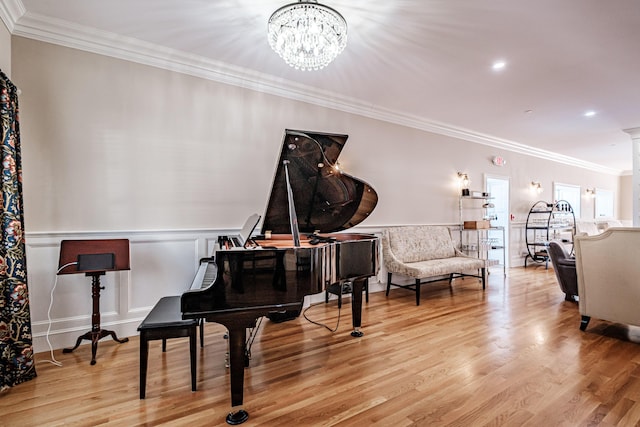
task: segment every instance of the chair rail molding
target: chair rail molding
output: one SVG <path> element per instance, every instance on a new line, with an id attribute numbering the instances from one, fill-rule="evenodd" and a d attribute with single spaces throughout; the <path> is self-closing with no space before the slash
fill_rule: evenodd
<path id="1" fill-rule="evenodd" d="M 47 338 L 55 349 L 74 345 L 75 337 L 91 325 L 91 279 L 82 275 L 57 275 L 60 244 L 62 240 L 121 238 L 129 239 L 131 270 L 106 273 L 100 280 L 104 288 L 101 294 L 101 324 L 123 337 L 136 335 L 138 325 L 162 296 L 179 295 L 189 287 L 197 270 L 200 259 L 212 253 L 218 234 L 231 234 L 235 230 L 193 230 L 187 231 L 115 232 L 26 233 L 26 247 L 28 263 L 28 281 L 35 353 L 48 350 Z"/>

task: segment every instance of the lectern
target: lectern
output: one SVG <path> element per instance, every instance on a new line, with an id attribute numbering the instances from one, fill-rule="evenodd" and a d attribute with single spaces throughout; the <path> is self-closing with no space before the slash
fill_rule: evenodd
<path id="1" fill-rule="evenodd" d="M 129 247 L 129 239 L 99 239 L 97 240 L 63 240 L 61 244 L 58 275 L 83 273 L 88 277 L 92 277 L 92 327 L 90 331 L 80 336 L 73 348 L 64 348 L 62 353 L 69 353 L 75 350 L 83 340 L 90 340 L 92 347 L 92 358 L 90 364 L 95 366 L 98 341 L 106 336 L 111 336 L 116 342 L 121 343 L 127 342 L 128 338 L 119 339 L 113 331 L 101 329 L 100 322 L 100 291 L 105 288 L 100 286 L 100 276 L 105 275 L 107 271 L 130 270 Z"/>

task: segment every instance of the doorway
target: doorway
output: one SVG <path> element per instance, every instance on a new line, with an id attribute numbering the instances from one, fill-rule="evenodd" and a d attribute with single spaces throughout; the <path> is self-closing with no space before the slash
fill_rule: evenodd
<path id="1" fill-rule="evenodd" d="M 485 188 L 492 198 L 490 203 L 494 206 L 488 209 L 486 213 L 494 218 L 491 222 L 492 227 L 501 228 L 489 230 L 489 237 L 492 242 L 499 242 L 490 246 L 489 255 L 490 259 L 504 260 L 504 266 L 505 271 L 509 268 L 510 260 L 509 241 L 509 217 L 510 213 L 509 188 L 509 177 L 492 175 L 485 175 Z M 499 251 L 505 251 L 500 254 Z M 502 231 L 504 229 L 504 237 Z"/>

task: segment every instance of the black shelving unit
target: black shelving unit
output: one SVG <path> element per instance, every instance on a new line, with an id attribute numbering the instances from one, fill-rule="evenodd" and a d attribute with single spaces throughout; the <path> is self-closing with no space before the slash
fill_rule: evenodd
<path id="1" fill-rule="evenodd" d="M 573 253 L 573 238 L 575 234 L 575 215 L 569 202 L 561 200 L 554 203 L 550 203 L 543 201 L 536 202 L 531 208 L 527 217 L 525 232 L 525 237 L 527 249 L 527 253 L 524 264 L 526 269 L 528 260 L 538 263 L 545 262 L 545 268 L 548 268 L 549 255 L 548 254 L 548 246 L 550 241 L 555 240 L 561 241 L 566 245 L 569 253 Z"/>

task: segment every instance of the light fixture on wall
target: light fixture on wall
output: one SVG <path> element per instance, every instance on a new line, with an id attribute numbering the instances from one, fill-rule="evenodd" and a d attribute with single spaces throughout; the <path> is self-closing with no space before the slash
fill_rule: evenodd
<path id="1" fill-rule="evenodd" d="M 543 191 L 544 190 L 540 182 L 532 181 L 531 184 L 531 189 L 537 193 L 535 194 L 541 194 Z"/>
<path id="2" fill-rule="evenodd" d="M 343 16 L 337 11 L 314 0 L 301 0 L 296 3 L 290 3 L 276 10 L 268 20 L 268 40 L 271 47 L 276 52 L 292 67 L 302 70 L 318 70 L 329 64 L 344 50 L 347 40 L 347 23 Z"/>
<path id="3" fill-rule="evenodd" d="M 586 196 L 589 197 L 594 197 L 596 192 L 596 189 L 594 188 L 586 188 L 585 191 Z"/>
<path id="4" fill-rule="evenodd" d="M 467 174 L 465 173 L 459 172 L 457 173 L 459 181 L 463 196 L 469 196 L 470 192 L 469 191 L 469 187 L 470 181 Z"/>

